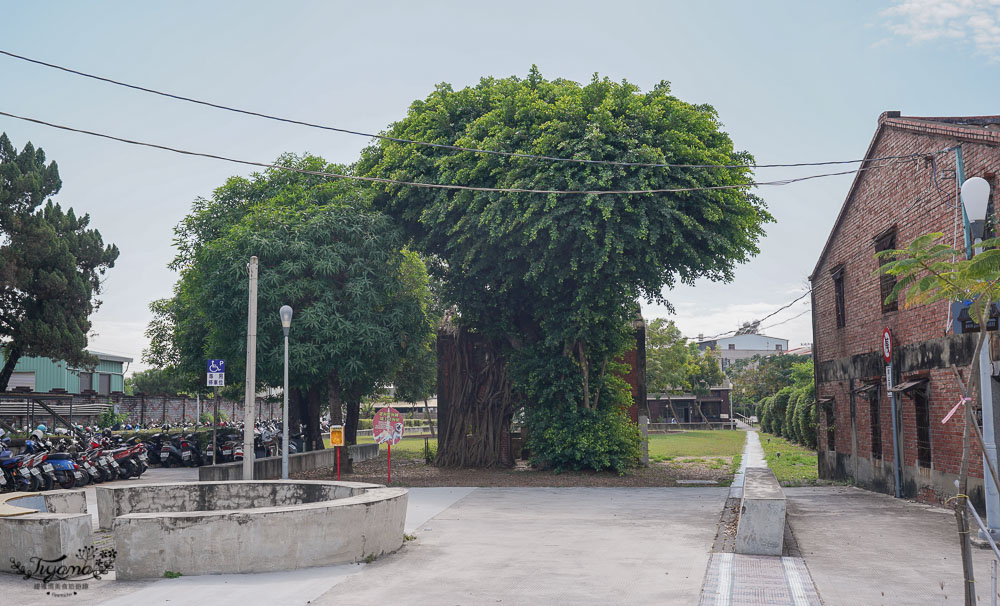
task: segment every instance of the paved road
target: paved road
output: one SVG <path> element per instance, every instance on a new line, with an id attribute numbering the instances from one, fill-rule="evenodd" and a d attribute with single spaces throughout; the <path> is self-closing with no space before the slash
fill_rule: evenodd
<path id="1" fill-rule="evenodd" d="M 789 523 L 823 603 L 828 606 L 856 606 L 879 605 L 921 606 L 961 604 L 963 600 L 962 571 L 954 514 L 950 511 L 851 487 L 814 487 L 810 488 L 787 488 Z M 974 563 L 979 601 L 989 605 L 991 551 L 974 549 Z"/>

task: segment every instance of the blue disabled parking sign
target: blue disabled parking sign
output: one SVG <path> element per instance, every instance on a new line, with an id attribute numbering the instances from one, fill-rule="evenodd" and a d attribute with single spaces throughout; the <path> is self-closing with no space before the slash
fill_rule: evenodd
<path id="1" fill-rule="evenodd" d="M 225 385 L 224 377 L 225 373 L 225 361 L 220 359 L 207 360 L 207 386 L 220 387 Z"/>

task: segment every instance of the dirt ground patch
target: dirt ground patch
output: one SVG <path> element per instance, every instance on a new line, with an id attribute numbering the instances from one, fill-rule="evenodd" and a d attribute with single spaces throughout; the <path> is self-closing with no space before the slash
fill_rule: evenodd
<path id="1" fill-rule="evenodd" d="M 720 469 L 713 469 L 711 458 L 695 462 L 673 461 L 650 464 L 648 468 L 636 468 L 621 476 L 611 472 L 595 472 L 589 471 L 557 473 L 534 469 L 521 462 L 513 468 L 489 469 L 448 469 L 426 464 L 423 459 L 414 458 L 406 459 L 393 456 L 391 486 L 410 487 L 466 486 L 471 487 L 668 487 L 689 485 L 678 480 L 699 480 L 707 482 L 702 486 L 715 482 L 719 485 L 729 485 L 732 480 L 729 465 L 725 465 Z M 382 452 L 379 458 L 354 464 L 354 474 L 341 474 L 341 480 L 386 484 L 386 457 Z M 327 480 L 336 479 L 336 468 L 323 468 L 292 475 L 294 479 Z"/>

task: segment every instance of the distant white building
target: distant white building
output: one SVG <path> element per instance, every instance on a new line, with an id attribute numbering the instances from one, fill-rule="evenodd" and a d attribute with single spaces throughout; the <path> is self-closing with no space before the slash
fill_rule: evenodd
<path id="1" fill-rule="evenodd" d="M 788 351 L 789 340 L 754 333 L 749 334 L 737 334 L 732 336 L 708 340 L 703 340 L 699 337 L 698 345 L 701 350 L 714 349 L 719 357 L 721 366 L 724 371 L 727 367 L 737 360 L 751 358 L 758 355 L 765 356 L 782 354 Z"/>

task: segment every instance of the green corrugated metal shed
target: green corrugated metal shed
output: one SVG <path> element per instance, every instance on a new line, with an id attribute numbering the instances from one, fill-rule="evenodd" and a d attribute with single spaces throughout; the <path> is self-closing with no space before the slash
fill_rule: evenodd
<path id="1" fill-rule="evenodd" d="M 132 358 L 87 350 L 100 360 L 94 369 L 81 369 L 70 367 L 63 361 L 55 361 L 48 358 L 29 357 L 21 358 L 13 370 L 15 374 L 8 389 L 33 379 L 34 390 L 38 392 L 47 392 L 53 389 L 64 389 L 68 392 L 77 394 L 87 387 L 81 385 L 81 377 L 85 381 L 88 374 L 90 379 L 90 389 L 102 394 L 125 391 L 123 375 L 128 363 L 132 363 Z"/>

